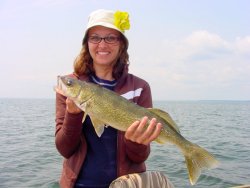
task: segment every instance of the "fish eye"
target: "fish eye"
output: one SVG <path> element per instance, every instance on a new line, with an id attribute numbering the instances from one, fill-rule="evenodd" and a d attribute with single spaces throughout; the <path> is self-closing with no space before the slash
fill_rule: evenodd
<path id="1" fill-rule="evenodd" d="M 71 79 L 67 79 L 66 85 L 67 84 L 69 86 L 70 86 L 74 83 L 73 82 Z"/>

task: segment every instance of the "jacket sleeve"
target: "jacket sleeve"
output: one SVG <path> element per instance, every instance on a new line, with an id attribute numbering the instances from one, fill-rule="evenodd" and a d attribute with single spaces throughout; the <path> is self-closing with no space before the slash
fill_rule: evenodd
<path id="1" fill-rule="evenodd" d="M 124 137 L 126 146 L 126 151 L 129 158 L 133 161 L 138 163 L 143 162 L 147 159 L 150 153 L 150 145 L 145 145 L 136 143 L 128 140 Z M 137 104 L 140 106 L 147 108 L 151 108 L 152 106 L 152 101 L 151 90 L 149 85 L 146 81 L 140 96 L 137 100 Z"/>
<path id="2" fill-rule="evenodd" d="M 67 98 L 62 95 L 57 93 L 56 96 L 56 122 L 55 141 L 56 147 L 59 152 L 63 157 L 68 158 L 77 150 L 80 144 L 81 138 L 82 124 L 83 112 L 78 114 L 71 114 L 67 112 L 66 107 L 66 102 L 65 104 L 66 99 Z"/>

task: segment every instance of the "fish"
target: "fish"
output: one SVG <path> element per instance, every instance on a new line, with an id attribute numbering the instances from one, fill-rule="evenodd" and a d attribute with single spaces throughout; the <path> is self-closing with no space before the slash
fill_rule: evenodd
<path id="1" fill-rule="evenodd" d="M 74 101 L 74 102 L 80 109 L 84 111 L 83 122 L 87 115 L 90 117 L 96 133 L 100 138 L 104 131 L 104 127 L 109 126 L 121 131 L 126 131 L 129 126 L 134 122 L 140 120 L 146 115 L 149 119 L 146 127 L 149 125 L 150 119 L 155 118 L 162 124 L 162 128 L 160 134 L 154 141 L 160 144 L 170 143 L 178 147 L 184 156 L 188 172 L 191 185 L 195 185 L 202 171 L 202 170 L 215 168 L 218 166 L 219 162 L 214 156 L 205 149 L 196 144 L 189 141 L 182 136 L 179 128 L 167 111 L 155 108 L 144 108 L 130 101 L 114 92 L 99 85 L 79 80 L 69 76 L 58 76 L 57 81 L 57 86 L 54 87 L 55 91 L 65 96 Z"/>

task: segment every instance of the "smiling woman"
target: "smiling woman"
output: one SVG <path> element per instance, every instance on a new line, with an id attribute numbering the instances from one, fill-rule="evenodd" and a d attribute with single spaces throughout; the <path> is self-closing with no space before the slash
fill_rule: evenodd
<path id="1" fill-rule="evenodd" d="M 85 118 L 83 111 L 69 98 L 65 97 L 59 87 L 56 97 L 56 146 L 61 155 L 65 157 L 62 174 L 60 182 L 61 187 L 68 187 L 85 188 L 90 187 L 107 188 L 112 181 L 121 176 L 132 173 L 140 173 L 146 171 L 145 161 L 148 157 L 150 152 L 150 144 L 160 133 L 162 125 L 154 118 L 142 117 L 129 125 L 127 131 L 117 130 L 108 125 L 104 130 L 101 136 L 96 134 L 93 124 L 94 120 L 88 116 Z M 147 108 L 152 108 L 152 100 L 150 87 L 148 83 L 142 79 L 128 73 L 129 58 L 128 51 L 128 40 L 124 32 L 130 28 L 129 17 L 127 12 L 103 10 L 97 10 L 90 14 L 86 31 L 83 39 L 82 48 L 74 64 L 74 73 L 69 75 L 80 80 L 94 83 L 113 91 L 121 95 L 132 92 L 138 91 L 130 100 L 140 106 Z M 84 116 L 84 123 L 81 122 Z"/>

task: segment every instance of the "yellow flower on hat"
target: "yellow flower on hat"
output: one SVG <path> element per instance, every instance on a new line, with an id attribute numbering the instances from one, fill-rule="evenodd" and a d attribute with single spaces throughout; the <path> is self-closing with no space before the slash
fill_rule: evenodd
<path id="1" fill-rule="evenodd" d="M 116 11 L 114 15 L 114 25 L 123 32 L 126 30 L 129 30 L 130 29 L 129 14 L 126 12 Z"/>

